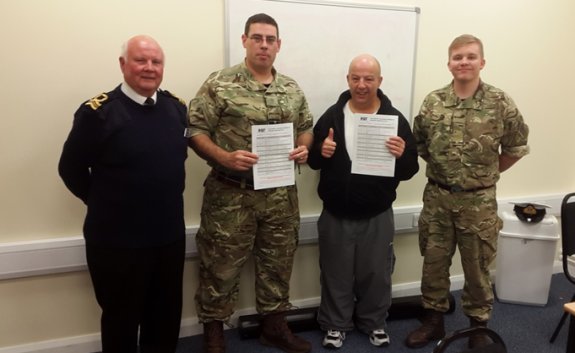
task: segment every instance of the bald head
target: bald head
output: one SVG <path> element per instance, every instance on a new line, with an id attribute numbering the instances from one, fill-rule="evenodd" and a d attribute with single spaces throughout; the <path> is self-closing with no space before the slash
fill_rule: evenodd
<path id="1" fill-rule="evenodd" d="M 122 47 L 122 52 L 119 59 L 122 72 L 126 83 L 139 94 L 146 97 L 151 97 L 159 87 L 163 79 L 164 61 L 164 54 L 162 49 L 155 39 L 146 35 L 139 35 L 129 39 Z"/>
<path id="2" fill-rule="evenodd" d="M 353 70 L 358 68 L 363 69 L 369 69 L 373 74 L 377 76 L 381 76 L 381 66 L 376 58 L 369 54 L 362 54 L 355 57 L 351 62 L 349 67 L 348 74 L 352 72 Z"/>

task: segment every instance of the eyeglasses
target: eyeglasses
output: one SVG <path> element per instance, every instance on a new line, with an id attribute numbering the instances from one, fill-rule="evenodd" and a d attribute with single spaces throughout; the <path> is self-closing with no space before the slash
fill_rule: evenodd
<path id="1" fill-rule="evenodd" d="M 278 40 L 277 37 L 273 36 L 263 36 L 258 34 L 254 34 L 249 37 L 249 39 L 253 40 L 255 43 L 260 44 L 264 41 L 268 43 L 270 45 L 274 45 L 277 41 Z"/>

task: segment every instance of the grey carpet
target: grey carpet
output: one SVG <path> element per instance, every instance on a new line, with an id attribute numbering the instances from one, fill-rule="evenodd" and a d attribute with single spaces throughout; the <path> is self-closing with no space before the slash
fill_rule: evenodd
<path id="1" fill-rule="evenodd" d="M 567 320 L 555 342 L 551 344 L 549 340 L 563 312 L 563 304 L 569 301 L 575 291 L 575 286 L 566 280 L 563 274 L 555 274 L 552 279 L 548 303 L 544 306 L 523 305 L 503 303 L 496 300 L 492 319 L 488 326 L 501 335 L 508 348 L 508 352 L 517 353 L 564 353 L 566 348 L 567 335 L 569 320 Z M 417 327 L 419 323 L 417 319 L 403 319 L 388 321 L 388 329 L 391 339 L 391 345 L 385 348 L 379 348 L 371 345 L 367 336 L 358 332 L 353 332 L 348 335 L 343 347 L 335 351 L 324 349 L 321 345 L 323 332 L 316 330 L 302 332 L 298 334 L 311 341 L 313 345 L 312 352 L 365 353 L 375 352 L 414 353 L 432 353 L 435 344 L 430 344 L 424 348 L 416 349 L 409 349 L 402 343 L 408 332 Z M 260 345 L 257 339 L 241 339 L 236 329 L 226 330 L 227 353 L 282 353 L 278 350 Z M 453 331 L 468 326 L 468 319 L 461 313 L 460 300 L 461 291 L 456 291 L 452 293 L 456 300 L 457 309 L 453 313 L 446 315 L 446 331 Z M 200 335 L 181 339 L 176 353 L 202 353 L 202 339 Z"/>

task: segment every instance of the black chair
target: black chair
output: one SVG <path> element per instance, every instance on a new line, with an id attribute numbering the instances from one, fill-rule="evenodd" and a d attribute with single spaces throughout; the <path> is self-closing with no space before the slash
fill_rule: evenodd
<path id="1" fill-rule="evenodd" d="M 439 341 L 432 353 L 438 353 L 455 352 L 455 351 L 447 349 L 455 347 L 455 342 L 468 338 L 473 335 L 478 334 L 486 334 L 491 340 L 493 342 L 488 345 L 472 349 L 467 349 L 462 351 L 458 351 L 458 353 L 507 353 L 506 345 L 500 336 L 494 331 L 486 327 L 472 327 L 464 329 L 458 330 L 448 335 Z M 467 346 L 467 339 L 463 345 Z"/>
<path id="2" fill-rule="evenodd" d="M 575 273 L 570 273 L 569 268 L 569 257 L 575 254 L 575 193 L 568 193 L 563 199 L 561 206 L 561 224 L 562 256 L 563 271 L 568 280 L 574 284 L 575 284 Z M 568 316 L 568 312 L 564 312 L 550 340 L 551 344 L 554 342 L 565 321 Z M 571 298 L 571 302 L 575 301 L 575 292 Z"/>

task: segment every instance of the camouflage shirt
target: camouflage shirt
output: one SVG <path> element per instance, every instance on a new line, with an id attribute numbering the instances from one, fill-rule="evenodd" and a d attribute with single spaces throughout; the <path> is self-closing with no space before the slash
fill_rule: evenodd
<path id="1" fill-rule="evenodd" d="M 521 114 L 510 97 L 501 90 L 482 82 L 473 97 L 463 100 L 457 97 L 451 84 L 445 87 L 430 93 L 425 99 L 414 121 L 413 132 L 417 142 L 419 155 L 427 162 L 426 176 L 437 182 L 468 189 L 495 184 L 499 178 L 499 156 L 500 152 L 513 157 L 521 157 L 529 153 L 529 149 L 527 145 L 528 127 L 524 122 Z"/>
<path id="2" fill-rule="evenodd" d="M 188 114 L 191 128 L 191 135 L 207 134 L 215 144 L 227 151 L 244 150 L 251 151 L 251 126 L 255 125 L 279 123 L 293 123 L 295 137 L 305 132 L 311 132 L 313 124 L 313 119 L 303 92 L 294 80 L 273 70 L 274 78 L 273 82 L 267 86 L 255 80 L 247 68 L 243 61 L 241 64 L 212 73 L 199 90 L 195 98 L 191 100 Z"/>

